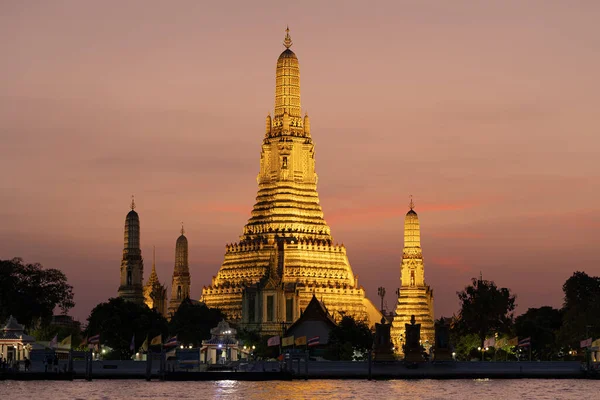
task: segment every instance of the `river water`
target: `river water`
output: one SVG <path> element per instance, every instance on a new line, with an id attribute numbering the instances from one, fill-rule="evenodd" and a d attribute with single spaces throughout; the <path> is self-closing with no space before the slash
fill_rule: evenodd
<path id="1" fill-rule="evenodd" d="M 516 380 L 401 380 L 379 381 L 353 380 L 328 380 L 251 382 L 231 381 L 197 382 L 148 382 L 141 380 L 98 380 L 90 382 L 82 381 L 0 381 L 0 399 L 33 399 L 37 400 L 56 399 L 243 399 L 304 399 L 325 398 L 329 400 L 338 399 L 447 399 L 479 400 L 484 399 L 600 399 L 600 381 L 586 380 L 549 380 L 520 379 Z"/>

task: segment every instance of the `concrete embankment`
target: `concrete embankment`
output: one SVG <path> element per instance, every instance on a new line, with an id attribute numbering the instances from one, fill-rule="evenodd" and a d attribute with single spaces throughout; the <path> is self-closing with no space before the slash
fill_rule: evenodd
<path id="1" fill-rule="evenodd" d="M 238 371 L 201 372 L 195 371 L 173 371 L 174 364 L 161 374 L 157 366 L 151 369 L 151 379 L 178 380 L 255 380 L 324 379 L 504 379 L 532 378 L 537 379 L 569 379 L 590 377 L 582 370 L 580 362 L 468 362 L 422 363 L 407 366 L 401 362 L 383 363 L 372 363 L 370 370 L 367 362 L 344 362 L 310 361 L 307 368 L 303 361 L 287 366 L 287 370 L 281 371 L 282 364 L 275 362 L 259 362 L 242 365 Z M 92 371 L 92 379 L 146 379 L 146 363 L 131 361 L 94 361 Z M 85 379 L 85 365 L 75 362 L 72 374 L 61 372 L 45 372 L 43 366 L 34 365 L 30 372 L 20 372 L 0 373 L 0 379 L 37 380 L 58 380 Z"/>

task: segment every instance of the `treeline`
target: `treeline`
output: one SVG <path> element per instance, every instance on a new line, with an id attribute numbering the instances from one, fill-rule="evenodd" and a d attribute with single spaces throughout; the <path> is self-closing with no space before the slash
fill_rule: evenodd
<path id="1" fill-rule="evenodd" d="M 548 306 L 537 308 L 529 308 L 524 314 L 514 317 L 515 296 L 508 288 L 498 288 L 493 281 L 474 278 L 469 286 L 457 293 L 460 301 L 460 311 L 452 320 L 451 333 L 458 359 L 469 359 L 478 358 L 503 360 L 505 359 L 528 358 L 531 349 L 531 359 L 538 360 L 573 359 L 582 356 L 580 341 L 590 338 L 600 338 L 600 277 L 590 276 L 583 272 L 575 272 L 563 285 L 564 298 L 562 307 L 558 309 Z M 530 337 L 529 346 L 514 346 L 513 338 L 525 339 Z"/>

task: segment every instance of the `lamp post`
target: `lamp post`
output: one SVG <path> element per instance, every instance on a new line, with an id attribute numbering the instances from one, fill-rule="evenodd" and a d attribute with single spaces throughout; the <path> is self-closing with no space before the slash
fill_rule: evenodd
<path id="1" fill-rule="evenodd" d="M 484 352 L 490 348 L 485 347 L 487 348 L 478 347 L 478 349 L 481 353 L 481 361 L 484 361 Z"/>
<path id="2" fill-rule="evenodd" d="M 379 287 L 378 290 L 378 294 L 381 298 L 381 309 L 380 309 L 383 315 L 383 307 L 384 299 L 386 292 L 385 288 L 383 287 Z"/>

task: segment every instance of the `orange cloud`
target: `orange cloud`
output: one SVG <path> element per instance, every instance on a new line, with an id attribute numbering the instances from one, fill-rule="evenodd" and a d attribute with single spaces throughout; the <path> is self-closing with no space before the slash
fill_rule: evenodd
<path id="1" fill-rule="evenodd" d="M 473 232 L 434 232 L 429 234 L 429 236 L 437 238 L 452 239 L 481 239 L 485 238 L 485 235 L 479 233 Z"/>
<path id="2" fill-rule="evenodd" d="M 446 269 L 451 269 L 460 272 L 467 272 L 472 269 L 469 265 L 465 264 L 464 260 L 458 257 L 433 257 L 428 259 L 429 265 L 438 265 Z"/>

